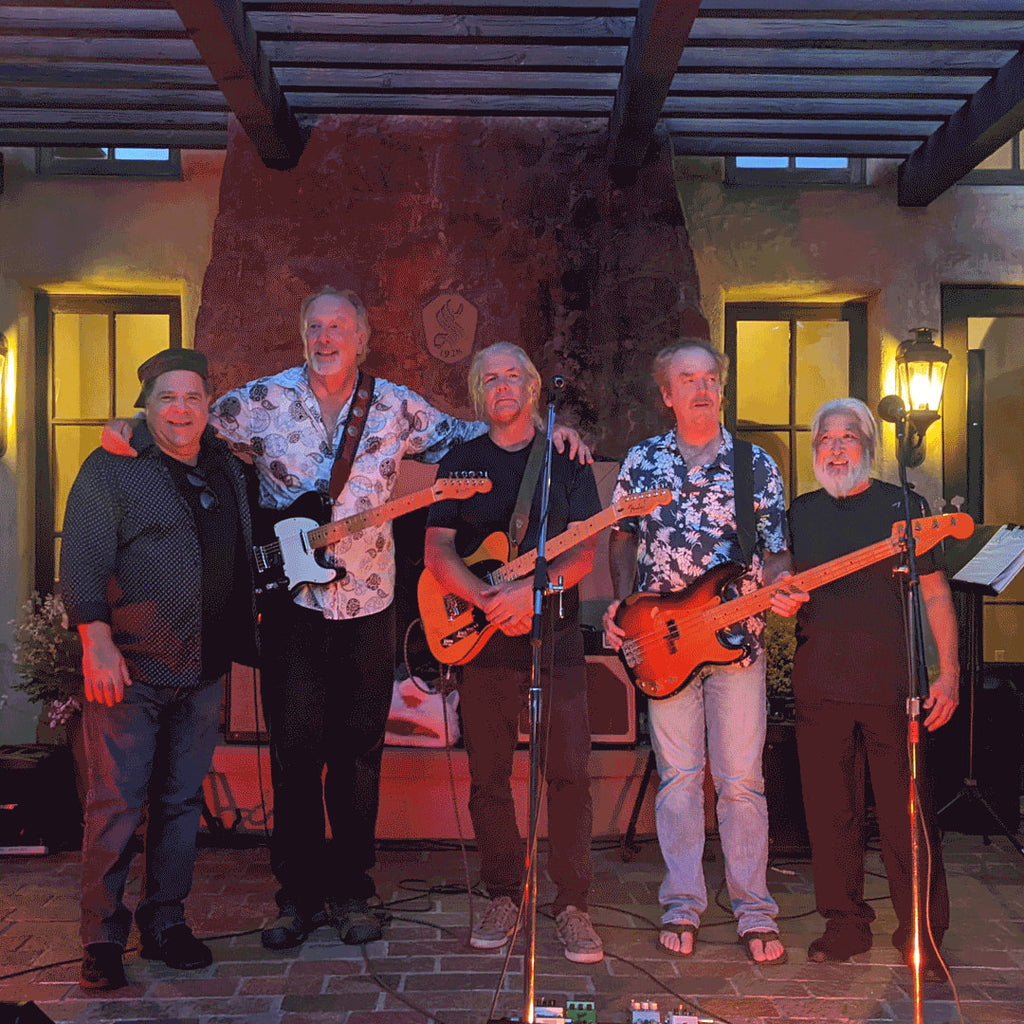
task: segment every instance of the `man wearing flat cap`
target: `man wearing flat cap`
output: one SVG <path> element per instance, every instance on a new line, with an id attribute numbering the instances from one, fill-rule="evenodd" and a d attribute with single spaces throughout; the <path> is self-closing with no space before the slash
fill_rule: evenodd
<path id="1" fill-rule="evenodd" d="M 219 681 L 233 660 L 253 661 L 255 637 L 249 557 L 252 535 L 246 468 L 208 426 L 209 404 L 206 357 L 192 350 L 168 349 L 146 360 L 138 369 L 142 388 L 136 405 L 146 409 L 146 421 L 137 426 L 131 443 L 138 457 L 125 460 L 98 448 L 88 456 L 72 486 L 66 508 L 60 562 L 61 587 L 70 620 L 82 637 L 85 693 L 83 724 L 89 775 L 82 863 L 81 936 L 84 948 L 80 984 L 86 990 L 110 990 L 127 984 L 122 959 L 133 920 L 123 900 L 133 838 L 147 800 L 145 880 L 134 918 L 141 934 L 141 955 L 187 971 L 211 964 L 212 952 L 192 934 L 184 919 L 184 901 L 191 887 L 204 778 L 210 766 L 217 732 L 222 688 Z"/>

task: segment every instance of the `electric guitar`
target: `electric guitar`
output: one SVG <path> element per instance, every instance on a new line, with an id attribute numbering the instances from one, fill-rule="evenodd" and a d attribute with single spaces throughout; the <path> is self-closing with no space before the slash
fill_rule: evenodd
<path id="1" fill-rule="evenodd" d="M 483 611 L 469 602 L 446 591 L 429 570 L 424 570 L 419 579 L 417 591 L 418 605 L 427 642 L 432 654 L 442 664 L 467 664 L 483 648 L 498 627 L 489 624 Z M 648 515 L 657 507 L 668 503 L 672 496 L 669 489 L 657 489 L 624 496 L 609 507 L 584 521 L 575 523 L 555 538 L 548 540 L 545 553 L 548 559 L 552 559 L 621 518 Z M 495 532 L 487 537 L 470 556 L 463 559 L 464 563 L 490 585 L 509 582 L 527 575 L 535 567 L 537 552 L 532 550 L 509 562 L 509 542 L 506 534 Z"/>
<path id="2" fill-rule="evenodd" d="M 271 528 L 276 540 L 254 546 L 258 593 L 284 587 L 292 589 L 303 583 L 328 583 L 345 574 L 344 568 L 327 566 L 316 558 L 317 551 L 370 526 L 378 526 L 392 519 L 440 500 L 464 498 L 491 490 L 492 481 L 482 475 L 469 475 L 438 479 L 431 487 L 334 521 L 330 519 L 331 503 L 327 496 L 316 492 L 307 492 L 276 516 Z"/>
<path id="3" fill-rule="evenodd" d="M 743 565 L 728 562 L 710 569 L 683 591 L 663 594 L 647 592 L 634 593 L 621 601 L 614 618 L 627 635 L 618 654 L 635 686 L 647 696 L 657 699 L 668 698 L 686 687 L 705 666 L 735 663 L 750 653 L 746 643 L 730 641 L 723 632 L 729 627 L 769 608 L 775 592 L 792 588 L 809 591 L 905 551 L 905 523 L 895 523 L 889 538 L 733 599 L 722 601 L 721 592 L 747 570 Z M 924 553 L 948 536 L 964 539 L 974 531 L 974 523 L 968 514 L 959 513 L 919 518 L 911 522 L 917 553 Z"/>

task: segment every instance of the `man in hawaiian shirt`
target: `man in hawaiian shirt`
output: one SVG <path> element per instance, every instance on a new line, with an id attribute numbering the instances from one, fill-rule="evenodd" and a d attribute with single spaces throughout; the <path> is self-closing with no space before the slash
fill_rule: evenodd
<path id="1" fill-rule="evenodd" d="M 381 925 L 369 902 L 376 894 L 372 879 L 382 751 L 394 680 L 395 624 L 395 566 L 391 523 L 368 527 L 325 548 L 328 562 L 345 568 L 333 582 L 305 584 L 267 604 L 261 620 L 263 710 L 269 727 L 274 814 L 271 865 L 279 884 L 277 921 L 261 933 L 264 946 L 275 950 L 298 946 L 318 925 L 333 921 L 343 942 L 359 944 L 380 939 Z M 366 307 L 356 293 L 326 288 L 308 297 L 299 308 L 305 363 L 231 390 L 214 403 L 209 422 L 240 457 L 253 461 L 260 480 L 259 506 L 281 512 L 308 491 L 328 494 L 333 463 L 355 395 L 359 366 L 367 356 L 370 328 Z M 446 416 L 411 389 L 377 377 L 366 413 L 366 422 L 346 483 L 330 508 L 334 521 L 385 503 L 391 495 L 403 456 L 436 463 L 452 445 L 486 433 L 487 425 Z M 591 459 L 575 432 L 562 427 L 556 436 L 556 447 L 568 443 L 571 456 Z M 326 839 L 324 807 L 333 838 Z"/>
<path id="2" fill-rule="evenodd" d="M 733 664 L 709 668 L 674 696 L 649 703 L 652 741 L 661 780 L 656 801 L 656 824 L 667 871 L 658 896 L 663 908 L 660 946 L 674 955 L 691 956 L 708 895 L 701 865 L 705 837 L 703 783 L 707 755 L 717 791 L 717 815 L 725 863 L 726 881 L 740 938 L 753 962 L 779 965 L 788 958 L 774 921 L 779 911 L 766 886 L 768 827 L 761 761 L 766 727 L 765 666 L 762 643 L 763 621 L 759 616 L 732 628 L 750 644 L 751 655 Z M 646 517 L 622 520 L 611 529 L 609 555 L 614 597 L 603 618 L 607 643 L 618 650 L 626 634 L 613 620 L 620 601 L 634 591 L 676 592 L 684 589 L 715 564 L 743 561 L 738 540 L 734 492 L 734 443 L 719 421 L 727 359 L 703 341 L 684 339 L 660 351 L 651 370 L 664 402 L 675 417 L 675 428 L 631 447 L 622 465 L 612 500 L 634 491 L 669 487 L 675 498 Z M 753 446 L 753 499 L 756 540 L 750 567 L 737 583 L 739 592 L 752 592 L 789 569 L 783 487 L 777 467 L 762 449 Z"/>

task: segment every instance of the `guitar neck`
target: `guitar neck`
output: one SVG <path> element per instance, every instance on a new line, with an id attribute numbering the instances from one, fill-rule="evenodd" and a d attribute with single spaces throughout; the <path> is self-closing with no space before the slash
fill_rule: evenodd
<path id="1" fill-rule="evenodd" d="M 559 556 L 570 548 L 615 522 L 619 516 L 617 508 L 613 505 L 586 520 L 575 523 L 562 533 L 547 542 L 545 555 L 549 560 Z M 487 574 L 490 583 L 506 583 L 522 577 L 534 568 L 537 556 L 536 550 L 522 555 Z"/>
<path id="2" fill-rule="evenodd" d="M 434 500 L 432 488 L 427 488 L 403 497 L 312 529 L 305 535 L 310 548 L 317 549 L 327 546 L 371 526 L 378 526 L 392 519 L 428 505 Z"/>
<path id="3" fill-rule="evenodd" d="M 727 627 L 768 609 L 776 592 L 794 587 L 808 592 L 901 552 L 904 547 L 902 539 L 895 540 L 891 537 L 875 544 L 791 576 L 785 577 L 766 587 L 724 602 L 705 612 L 705 621 L 716 631 Z"/>

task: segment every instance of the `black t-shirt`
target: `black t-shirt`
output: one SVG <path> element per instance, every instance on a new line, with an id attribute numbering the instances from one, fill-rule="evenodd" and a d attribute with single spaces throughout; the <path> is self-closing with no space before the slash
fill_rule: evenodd
<path id="1" fill-rule="evenodd" d="M 189 504 L 195 518 L 202 559 L 202 625 L 201 640 L 203 681 L 217 679 L 227 671 L 231 664 L 230 641 L 237 633 L 235 617 L 249 612 L 249 601 L 242 582 L 246 579 L 244 560 L 247 554 L 241 541 L 240 518 L 234 491 L 226 472 L 202 449 L 195 468 L 164 454 L 163 460 L 180 492 Z"/>
<path id="2" fill-rule="evenodd" d="M 889 558 L 813 590 L 797 616 L 797 644 L 792 677 L 795 698 L 812 702 L 827 699 L 849 703 L 888 704 L 905 698 L 908 692 L 908 665 L 904 623 L 906 602 L 902 584 L 892 571 L 902 559 Z M 834 499 L 823 489 L 795 498 L 788 512 L 794 568 L 799 572 L 853 552 L 889 537 L 893 523 L 903 520 L 902 493 L 899 487 L 873 479 L 867 490 L 849 497 Z M 933 550 L 918 556 L 918 571 L 923 576 L 940 569 Z M 913 518 L 929 515 L 927 504 L 919 495 L 911 494 Z"/>
<path id="3" fill-rule="evenodd" d="M 439 464 L 437 476 L 442 477 L 465 471 L 486 472 L 492 481 L 492 490 L 465 499 L 440 501 L 430 506 L 426 526 L 455 530 L 455 547 L 461 557 L 467 558 L 494 532 L 506 535 L 532 445 L 511 452 L 499 447 L 486 434 L 452 448 Z M 563 533 L 570 523 L 585 520 L 602 510 L 592 469 L 553 450 L 547 538 L 552 539 Z M 578 628 L 565 629 L 578 626 L 578 587 L 572 587 L 561 596 L 563 616 L 555 626 L 566 635 L 559 640 L 556 658 L 561 665 L 582 662 L 582 641 Z M 513 663 L 523 665 L 529 663 L 529 637 L 507 637 L 498 631 L 474 661 L 483 664 Z M 536 549 L 539 532 L 541 483 L 539 479 L 534 494 L 528 528 L 519 549 L 520 554 Z M 559 597 L 546 600 L 546 609 L 557 610 Z M 545 613 L 545 631 L 553 617 Z"/>

